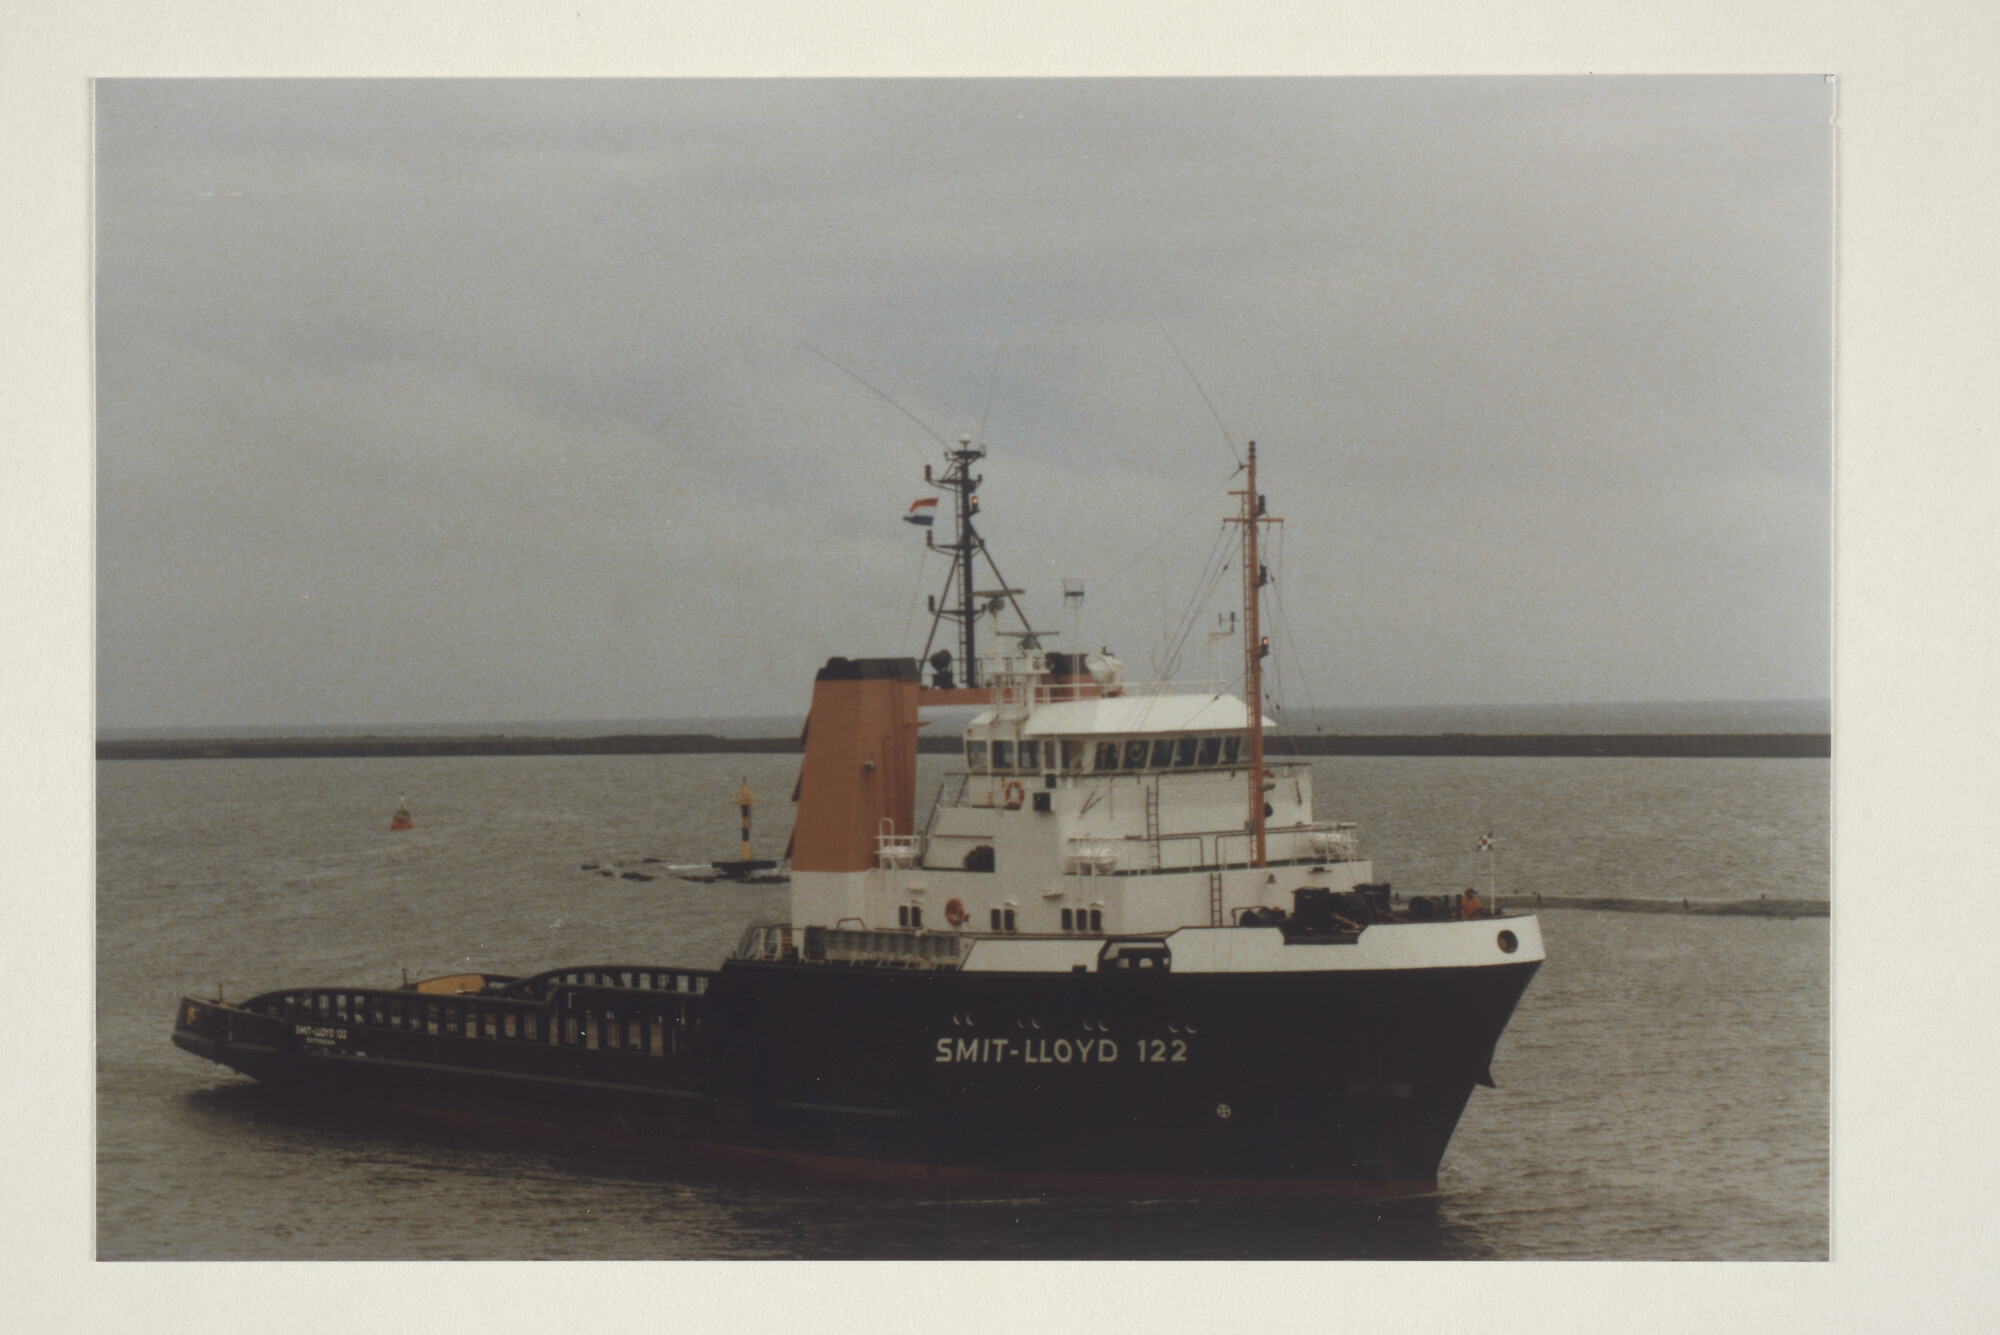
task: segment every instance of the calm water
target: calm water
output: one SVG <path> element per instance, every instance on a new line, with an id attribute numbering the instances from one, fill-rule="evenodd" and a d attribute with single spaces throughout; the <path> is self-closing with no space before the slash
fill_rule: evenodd
<path id="1" fill-rule="evenodd" d="M 783 849 L 796 757 L 666 756 L 100 763 L 98 776 L 98 1254 L 105 1259 L 1182 1257 L 1804 1259 L 1828 1254 L 1828 922 L 1549 911 L 1543 920 L 1550 958 L 1525 997 L 1493 1063 L 1498 1090 L 1478 1090 L 1444 1161 L 1439 1197 L 1391 1206 L 925 1200 L 800 1190 L 578 1154 L 281 1113 L 241 1079 L 180 1052 L 168 1040 L 176 996 L 342 982 L 376 986 L 471 966 L 505 973 L 606 960 L 714 965 L 750 916 L 783 914 L 784 890 L 605 879 L 579 869 L 586 860 L 702 861 L 735 853 L 734 788 L 745 776 L 760 795 L 759 853 Z M 1828 884 L 1828 766 L 1825 761 L 1325 758 L 1317 763 L 1322 816 L 1359 821 L 1379 874 L 1407 894 L 1488 882 L 1476 836 L 1498 834 L 1501 898 L 1533 893 L 1825 898 Z M 409 793 L 418 828 L 392 837 L 386 826 L 400 793 Z M 926 757 L 920 808 L 945 768 Z"/>

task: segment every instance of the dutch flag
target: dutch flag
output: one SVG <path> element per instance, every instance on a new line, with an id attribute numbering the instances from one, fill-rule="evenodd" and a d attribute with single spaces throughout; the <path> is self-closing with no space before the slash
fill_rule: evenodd
<path id="1" fill-rule="evenodd" d="M 931 527 L 934 523 L 936 508 L 939 502 L 935 496 L 914 501 L 908 511 L 903 517 L 905 522 L 925 527 Z"/>

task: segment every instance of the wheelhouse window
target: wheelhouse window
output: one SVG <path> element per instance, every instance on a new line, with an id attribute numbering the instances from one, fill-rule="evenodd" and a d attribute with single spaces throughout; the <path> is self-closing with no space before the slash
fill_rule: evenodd
<path id="1" fill-rule="evenodd" d="M 1037 771 L 1041 768 L 1040 749 L 1039 742 L 1032 740 L 1023 740 L 1018 745 L 1018 767 L 1025 771 Z"/>
<path id="2" fill-rule="evenodd" d="M 982 771 L 986 769 L 988 764 L 988 750 L 986 741 L 967 740 L 966 745 L 966 761 L 969 770 Z"/>
<path id="3" fill-rule="evenodd" d="M 1204 767 L 1214 767 L 1219 762 L 1222 738 L 1215 736 L 1200 739 L 1198 764 Z"/>
<path id="4" fill-rule="evenodd" d="M 1149 745 L 1144 738 L 1128 740 L 1124 745 L 1123 768 L 1129 770 L 1139 770 L 1145 768 L 1149 749 Z"/>
<path id="5" fill-rule="evenodd" d="M 1173 751 L 1173 740 L 1168 737 L 1154 740 L 1151 747 L 1150 768 L 1163 769 L 1170 767 Z"/>
<path id="6" fill-rule="evenodd" d="M 1120 755 L 1120 744 L 1115 741 L 1102 741 L 1096 744 L 1095 752 L 1094 769 L 1099 772 L 1115 771 L 1118 767 Z"/>
<path id="7" fill-rule="evenodd" d="M 1085 766 L 1088 755 L 1088 746 L 1084 741 L 1073 739 L 1063 739 L 1060 744 L 1062 763 L 1062 769 L 1070 771 L 1081 771 Z"/>
<path id="8" fill-rule="evenodd" d="M 996 771 L 1007 771 L 1015 768 L 1015 747 L 1013 742 L 996 740 L 991 743 L 991 768 Z"/>
<path id="9" fill-rule="evenodd" d="M 1233 735 L 1223 738 L 1223 763 L 1228 766 L 1237 764 L 1240 756 L 1244 739 L 1240 736 Z"/>
<path id="10" fill-rule="evenodd" d="M 1196 759 L 1198 747 L 1198 739 L 1191 737 L 1183 737 L 1175 740 L 1174 747 L 1174 767 L 1179 768 L 1193 767 Z"/>

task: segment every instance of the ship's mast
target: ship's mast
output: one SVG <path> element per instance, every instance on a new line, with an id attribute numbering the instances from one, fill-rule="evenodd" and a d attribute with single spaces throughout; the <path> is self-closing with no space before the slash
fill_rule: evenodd
<path id="1" fill-rule="evenodd" d="M 1259 558 L 1258 525 L 1283 521 L 1265 514 L 1266 501 L 1257 488 L 1255 442 L 1249 442 L 1245 490 L 1229 493 L 1243 498 L 1242 513 L 1225 521 L 1242 524 L 1243 536 L 1245 691 L 1247 710 L 1249 828 L 1253 838 L 1254 866 L 1263 867 L 1267 861 L 1266 837 L 1264 743 L 1262 719 L 1262 660 L 1270 653 L 1268 638 L 1260 633 L 1259 591 L 1270 579 Z"/>
<path id="2" fill-rule="evenodd" d="M 972 449 L 969 439 L 961 438 L 959 450 L 946 452 L 952 462 L 946 481 L 954 485 L 956 513 L 956 562 L 960 596 L 961 664 L 965 687 L 977 687 L 977 675 L 973 556 L 978 540 L 971 518 L 976 512 L 976 489 L 983 476 L 975 477 L 971 471 L 972 464 L 984 455 L 984 451 Z"/>
<path id="3" fill-rule="evenodd" d="M 1017 599 L 1022 590 L 1008 587 L 972 522 L 979 509 L 976 491 L 984 476 L 972 473 L 972 465 L 986 456 L 984 448 L 975 448 L 969 437 L 960 437 L 958 448 L 946 450 L 947 466 L 943 477 L 935 477 L 926 465 L 925 482 L 954 492 L 955 538 L 945 545 L 928 538 L 930 549 L 949 552 L 953 558 L 942 595 L 929 600 L 934 620 L 923 652 L 927 658 L 943 618 L 958 619 L 963 687 L 977 687 L 976 622 L 982 612 L 998 613 L 1003 606 L 1011 606 L 1024 630 L 1003 633 L 1020 636 L 1024 648 L 1035 648 L 1048 632 L 1034 632 Z M 974 589 L 974 558 L 983 553 L 998 587 L 980 592 Z"/>

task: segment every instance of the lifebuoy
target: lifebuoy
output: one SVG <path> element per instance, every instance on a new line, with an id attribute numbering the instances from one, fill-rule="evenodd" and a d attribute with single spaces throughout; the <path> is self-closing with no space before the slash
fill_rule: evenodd
<path id="1" fill-rule="evenodd" d="M 1022 806 L 1025 800 L 1025 787 L 1019 780 L 1008 780 L 1004 786 L 1003 794 L 1006 807 L 1010 809 L 1016 809 Z"/>
<path id="2" fill-rule="evenodd" d="M 969 915 L 961 900 L 954 898 L 947 902 L 944 909 L 944 915 L 948 923 L 954 927 L 962 925 L 968 919 Z"/>

